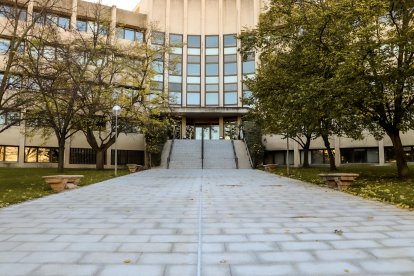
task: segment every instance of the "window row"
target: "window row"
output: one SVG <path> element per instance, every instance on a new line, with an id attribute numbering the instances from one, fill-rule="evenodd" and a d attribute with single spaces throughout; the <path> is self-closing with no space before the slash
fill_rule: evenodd
<path id="1" fill-rule="evenodd" d="M 379 148 L 341 148 L 340 151 L 341 164 L 364 163 L 379 163 Z M 309 160 L 310 164 L 329 164 L 329 160 L 328 151 L 325 149 L 313 149 L 309 151 Z M 271 163 L 283 165 L 286 165 L 286 150 L 282 151 L 266 151 L 265 156 L 266 163 Z M 393 147 L 384 147 L 385 157 L 385 162 L 390 163 L 395 162 L 395 157 Z M 407 162 L 414 162 L 414 146 L 405 146 L 404 150 Z M 294 163 L 294 152 L 289 150 L 289 163 L 292 164 Z M 301 163 L 303 163 L 304 157 L 303 149 L 300 152 Z"/>
<path id="2" fill-rule="evenodd" d="M 52 147 L 25 147 L 24 163 L 57 163 L 59 153 L 58 148 Z M 69 159 L 71 164 L 96 164 L 96 153 L 93 149 L 87 148 L 71 148 Z M 133 164 L 137 164 L 144 165 L 144 151 L 128 150 L 118 150 L 118 165 Z M 18 162 L 19 158 L 19 146 L 8 146 L 0 145 L 0 162 Z M 111 164 L 114 165 L 115 150 L 111 150 Z M 104 154 L 104 163 L 106 163 L 106 154 Z"/>

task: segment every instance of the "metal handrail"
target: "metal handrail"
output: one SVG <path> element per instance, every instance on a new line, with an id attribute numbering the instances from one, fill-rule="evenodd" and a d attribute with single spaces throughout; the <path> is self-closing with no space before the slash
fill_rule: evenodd
<path id="1" fill-rule="evenodd" d="M 233 150 L 234 158 L 236 166 L 236 169 L 239 169 L 239 164 L 238 159 L 235 148 L 234 142 L 233 138 L 231 141 Z"/>
<path id="2" fill-rule="evenodd" d="M 167 169 L 169 169 L 171 158 L 173 148 L 175 139 L 174 140 L 174 136 L 173 136 L 170 149 L 169 154 L 167 160 Z"/>
<path id="3" fill-rule="evenodd" d="M 246 149 L 247 155 L 248 153 L 249 160 L 251 167 L 252 169 L 253 167 L 253 163 L 250 153 L 249 149 L 247 145 L 247 143 L 245 137 L 243 137 L 243 139 Z"/>
<path id="4" fill-rule="evenodd" d="M 204 169 L 204 128 L 202 128 L 202 137 L 201 144 L 202 142 L 201 147 L 201 161 L 202 169 Z"/>

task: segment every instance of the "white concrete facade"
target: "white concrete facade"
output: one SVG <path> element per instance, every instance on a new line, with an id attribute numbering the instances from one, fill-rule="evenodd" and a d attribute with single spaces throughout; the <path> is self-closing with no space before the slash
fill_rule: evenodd
<path id="1" fill-rule="evenodd" d="M 243 62 L 237 51 L 240 42 L 234 39 L 244 28 L 255 27 L 267 1 L 261 0 L 142 0 L 134 12 L 122 10 L 115 7 L 107 7 L 111 14 L 113 26 L 120 26 L 134 30 L 150 29 L 165 36 L 165 41 L 172 49 L 166 57 L 162 73 L 155 77 L 165 93 L 169 93 L 175 99 L 171 103 L 172 111 L 177 119 L 178 138 L 201 139 L 202 135 L 207 139 L 231 139 L 236 137 L 231 134 L 240 122 L 243 115 L 247 113 L 249 107 L 243 106 L 243 95 L 250 92 L 242 83 L 243 78 L 254 73 L 257 57 Z M 388 161 L 392 161 L 390 154 L 391 141 L 386 137 L 378 141 L 368 133 L 363 140 L 357 141 L 343 137 L 332 137 L 331 144 L 335 151 L 337 164 L 355 162 L 384 164 Z M 56 166 L 57 163 L 25 162 L 25 151 L 27 147 L 48 148 L 57 148 L 57 141 L 52 137 L 43 139 L 39 134 L 29 138 L 24 135 L 25 125 L 12 127 L 0 135 L 0 166 Z M 265 137 L 265 145 L 268 152 L 264 162 L 284 164 L 286 157 L 286 141 L 276 135 Z M 76 0 L 62 0 L 61 5 L 69 11 L 66 16 L 70 19 L 71 29 L 77 28 L 77 20 L 87 20 L 87 11 L 95 4 Z M 145 148 L 144 136 L 140 134 L 120 134 L 118 145 L 119 150 L 143 152 Z M 68 140 L 66 148 L 66 167 L 93 167 L 93 164 L 71 164 L 71 149 L 90 149 L 84 135 L 79 133 Z M 323 158 L 324 143 L 318 139 L 311 142 L 312 153 L 310 157 L 312 163 L 319 164 Z M 407 151 L 407 156 L 414 158 L 414 131 L 402 134 L 402 141 Z M 298 167 L 301 162 L 301 147 L 292 141 L 290 145 L 290 159 Z M 174 71 L 168 70 L 168 61 L 173 57 L 178 58 L 179 70 Z M 4 154 L 8 150 L 19 157 L 8 161 Z M 35 8 L 33 0 L 28 5 L 29 16 L 26 20 L 31 20 L 30 13 Z M 107 153 L 107 167 L 111 166 L 111 149 Z M 0 17 L 0 24 L 5 19 Z"/>

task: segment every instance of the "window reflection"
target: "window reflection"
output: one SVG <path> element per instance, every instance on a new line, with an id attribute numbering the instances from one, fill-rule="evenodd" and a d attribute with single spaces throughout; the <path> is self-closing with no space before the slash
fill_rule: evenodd
<path id="1" fill-rule="evenodd" d="M 19 151 L 19 147 L 15 146 L 0 146 L 0 162 L 17 162 L 18 160 Z"/>

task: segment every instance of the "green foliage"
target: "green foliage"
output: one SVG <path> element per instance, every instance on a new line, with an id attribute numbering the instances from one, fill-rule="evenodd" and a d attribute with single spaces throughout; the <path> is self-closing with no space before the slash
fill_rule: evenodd
<path id="1" fill-rule="evenodd" d="M 0 168 L 0 208 L 41 197 L 52 194 L 54 193 L 48 185 L 47 186 L 41 176 L 54 175 L 57 173 L 56 169 L 49 169 L 51 168 L 44 169 L 32 168 L 28 169 L 24 168 Z M 85 176 L 81 181 L 80 186 L 85 186 L 113 178 L 113 170 L 100 171 L 75 169 L 67 169 L 65 173 L 70 174 L 83 175 Z M 127 170 L 121 170 L 117 172 L 120 176 L 128 173 Z"/>
<path id="2" fill-rule="evenodd" d="M 414 189 L 412 189 L 414 182 L 414 166 L 410 165 L 411 173 L 408 178 L 402 180 L 397 176 L 395 165 L 383 166 L 361 165 L 353 165 L 351 166 L 343 166 L 339 168 L 339 172 L 350 173 L 358 173 L 360 175 L 349 189 L 348 188 L 345 192 L 369 199 L 381 201 L 393 204 L 403 208 L 414 208 Z M 297 179 L 325 187 L 325 181 L 317 174 L 329 172 L 328 168 L 318 167 L 320 168 L 316 168 L 305 169 L 291 168 L 289 177 Z M 277 170 L 276 173 L 280 175 L 285 175 L 284 170 Z"/>
<path id="3" fill-rule="evenodd" d="M 256 29 L 244 31 L 240 37 L 242 41 L 242 52 L 245 56 L 252 50 L 260 50 L 260 66 L 256 78 L 246 82 L 251 89 L 255 99 L 253 112 L 269 126 L 266 131 L 293 137 L 313 133 L 314 137 L 321 136 L 327 141 L 327 136 L 344 134 L 352 138 L 360 138 L 362 129 L 369 129 L 376 137 L 386 133 L 392 140 L 396 156 L 399 176 L 405 176 L 408 172 L 399 135 L 400 131 L 405 131 L 412 128 L 414 121 L 414 100 L 412 96 L 414 92 L 413 66 L 414 62 L 414 47 L 411 40 L 414 36 L 413 11 L 414 5 L 412 1 L 354 0 L 295 1 L 287 0 L 270 1 L 268 10 L 261 15 L 259 24 Z"/>
<path id="4" fill-rule="evenodd" d="M 252 121 L 244 121 L 242 127 L 243 133 L 246 141 L 247 147 L 249 151 L 253 164 L 253 168 L 256 168 L 263 163 L 263 158 L 265 149 L 262 142 L 262 133 L 260 125 L 256 122 Z"/>
<path id="5" fill-rule="evenodd" d="M 169 128 L 171 124 L 169 120 L 164 118 L 163 120 L 152 120 L 148 122 L 145 126 L 143 130 L 145 136 L 146 146 L 146 152 L 149 156 L 148 157 L 150 165 L 151 166 L 155 165 L 156 166 L 160 164 L 161 160 L 161 155 L 163 147 L 165 143 L 168 139 L 170 130 Z"/>

